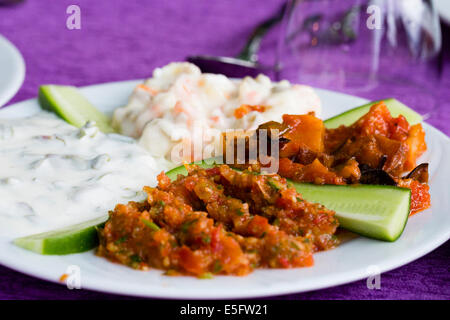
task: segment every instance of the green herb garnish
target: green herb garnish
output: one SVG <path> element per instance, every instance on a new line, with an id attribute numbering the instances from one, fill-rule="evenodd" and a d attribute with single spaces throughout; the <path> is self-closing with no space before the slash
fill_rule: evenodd
<path id="1" fill-rule="evenodd" d="M 156 231 L 160 230 L 160 227 L 153 222 L 149 221 L 149 220 L 142 218 L 141 221 L 148 227 L 154 231 Z"/>
<path id="2" fill-rule="evenodd" d="M 127 240 L 127 236 L 123 236 L 114 242 L 116 243 L 114 244 L 120 244 L 126 241 Z"/>
<path id="3" fill-rule="evenodd" d="M 205 235 L 202 237 L 202 241 L 206 244 L 209 244 L 211 241 L 211 237 L 209 235 Z"/>
<path id="4" fill-rule="evenodd" d="M 277 191 L 281 189 L 280 188 L 277 183 L 275 183 L 272 179 L 268 178 L 270 179 L 267 179 L 267 184 L 273 189 Z"/>
<path id="5" fill-rule="evenodd" d="M 209 272 L 206 272 L 200 275 L 199 276 L 198 278 L 203 279 L 213 279 L 213 274 Z"/>
<path id="6" fill-rule="evenodd" d="M 141 258 L 136 254 L 135 254 L 131 256 L 130 255 L 130 259 L 132 263 L 138 263 L 142 262 Z"/>
<path id="7" fill-rule="evenodd" d="M 300 250 L 299 246 L 294 242 L 292 240 L 291 245 L 292 247 L 298 250 Z"/>
<path id="8" fill-rule="evenodd" d="M 186 233 L 188 231 L 192 224 L 193 224 L 199 219 L 193 219 L 195 220 L 191 220 L 186 222 L 182 224 L 181 229 L 180 227 L 181 232 Z"/>
<path id="9" fill-rule="evenodd" d="M 222 270 L 222 266 L 219 260 L 216 260 L 214 263 L 213 268 L 213 272 L 216 273 L 220 272 Z"/>

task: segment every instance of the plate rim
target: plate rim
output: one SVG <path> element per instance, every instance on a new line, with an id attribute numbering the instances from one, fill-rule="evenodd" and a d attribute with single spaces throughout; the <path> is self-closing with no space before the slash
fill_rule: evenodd
<path id="1" fill-rule="evenodd" d="M 434 0 L 434 6 L 443 22 L 447 24 L 450 24 L 450 6 L 449 4 L 445 5 L 443 5 L 444 2 L 438 0 Z"/>
<path id="2" fill-rule="evenodd" d="M 15 95 L 21 87 L 25 79 L 26 69 L 25 61 L 21 53 L 15 45 L 9 40 L 5 36 L 0 35 L 0 48 L 3 48 L 9 57 L 13 60 L 16 67 L 15 73 L 11 75 L 11 78 L 6 86 L 0 93 L 0 108 L 8 103 Z"/>
<path id="3" fill-rule="evenodd" d="M 333 287 L 367 278 L 367 272 L 361 269 L 357 271 L 353 270 L 340 275 L 338 280 L 334 281 L 331 285 L 326 282 L 322 282 L 310 285 L 300 290 L 288 285 L 262 290 L 259 288 L 254 288 L 249 291 L 238 294 L 225 292 L 221 295 L 207 296 L 203 293 L 196 292 L 189 295 L 189 298 L 204 299 L 227 299 L 250 298 L 259 298 L 287 294 L 291 294 L 316 290 Z M 91 283 L 92 282 L 83 283 L 83 289 L 93 290 L 92 291 L 139 297 L 166 298 L 175 299 L 187 299 L 186 295 L 174 293 L 166 291 L 157 294 L 158 286 L 151 294 L 145 290 L 134 291 L 115 285 L 111 285 L 111 281 L 107 279 Z M 399 258 L 389 260 L 378 264 L 381 274 L 400 267 L 420 258 L 438 247 L 450 239 L 450 227 L 446 231 L 433 238 L 433 242 L 428 242 L 419 246 L 415 254 Z M 43 275 L 42 272 L 37 274 L 33 272 L 32 267 L 28 266 L 24 263 L 15 261 L 5 261 L 1 259 L 0 264 L 19 272 L 43 280 L 64 285 L 54 277 Z M 112 86 L 123 85 L 127 83 L 130 85 L 143 80 L 139 79 L 137 80 L 132 80 L 109 82 L 80 87 L 81 91 L 91 90 L 95 90 L 103 86 Z M 447 143 L 450 143 L 450 138 L 442 132 L 429 124 L 423 123 L 426 131 L 431 130 Z M 32 98 L 8 106 L 3 109 L 13 110 L 14 107 L 38 102 L 36 98 Z M 363 98 L 329 90 L 319 89 L 315 90 L 326 91 L 332 93 L 368 101 L 369 100 Z M 3 111 L 7 110 L 0 110 L 0 116 Z M 258 292 L 251 291 L 256 289 Z"/>

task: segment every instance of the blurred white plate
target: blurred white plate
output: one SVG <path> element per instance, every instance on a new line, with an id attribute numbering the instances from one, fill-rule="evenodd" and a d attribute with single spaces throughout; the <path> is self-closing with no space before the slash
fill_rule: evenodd
<path id="1" fill-rule="evenodd" d="M 440 16 L 445 23 L 450 24 L 450 0 L 434 0 L 434 4 Z"/>
<path id="2" fill-rule="evenodd" d="M 426 139 L 428 150 L 419 161 L 430 163 L 430 179 L 432 208 L 419 213 L 410 218 L 403 234 L 396 242 L 391 243 L 358 237 L 342 244 L 336 249 L 315 254 L 315 265 L 309 268 L 257 270 L 246 277 L 218 276 L 210 280 L 202 280 L 192 277 L 165 277 L 159 269 L 143 272 L 121 265 L 112 263 L 103 258 L 95 256 L 93 251 L 65 256 L 42 256 L 14 246 L 9 238 L 0 235 L 0 263 L 20 272 L 56 283 L 71 265 L 79 266 L 81 273 L 81 284 L 82 288 L 120 294 L 150 297 L 190 299 L 201 298 L 208 299 L 258 297 L 284 294 L 325 288 L 366 278 L 374 272 L 384 272 L 404 265 L 428 253 L 449 239 L 450 235 L 450 215 L 448 211 L 450 206 L 450 190 L 447 185 L 450 175 L 450 167 L 447 162 L 450 157 L 450 139 L 435 128 L 425 123 Z M 116 107 L 126 104 L 128 97 L 133 89 L 140 81 L 128 81 L 85 87 L 81 92 L 95 105 L 104 112 L 110 112 Z M 323 117 L 327 118 L 364 103 L 365 99 L 325 90 L 317 90 L 323 104 Z M 35 98 L 8 107 L 0 111 L 0 118 L 23 117 L 41 110 Z"/>
<path id="3" fill-rule="evenodd" d="M 0 35 L 0 108 L 5 104 L 14 96 L 21 86 L 24 80 L 25 74 L 25 65 L 23 57 L 16 47 L 9 41 L 7 39 Z"/>

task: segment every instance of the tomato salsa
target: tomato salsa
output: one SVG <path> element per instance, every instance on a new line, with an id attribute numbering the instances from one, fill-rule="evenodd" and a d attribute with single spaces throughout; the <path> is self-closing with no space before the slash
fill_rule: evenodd
<path id="1" fill-rule="evenodd" d="M 181 175 L 173 182 L 162 172 L 158 177 L 158 187 L 143 187 L 148 196 L 146 201 L 116 205 L 103 229 L 99 229 L 100 245 L 96 254 L 143 271 L 152 268 L 167 270 L 165 274 L 174 275 L 180 274 L 201 277 L 209 277 L 215 274 L 232 275 L 245 275 L 257 268 L 288 268 L 313 266 L 313 252 L 334 248 L 338 243 L 335 233 L 339 223 L 334 212 L 320 205 L 307 202 L 295 189 L 288 186 L 286 180 L 278 175 L 260 175 L 250 171 L 237 172 L 224 164 L 211 169 L 203 169 L 190 164 L 187 177 Z"/>

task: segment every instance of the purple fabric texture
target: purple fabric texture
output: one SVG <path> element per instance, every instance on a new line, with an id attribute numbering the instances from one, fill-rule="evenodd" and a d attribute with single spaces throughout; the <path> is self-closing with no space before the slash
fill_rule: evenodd
<path id="1" fill-rule="evenodd" d="M 39 86 L 46 83 L 69 84 L 78 86 L 148 77 L 153 69 L 172 61 L 182 61 L 190 54 L 233 55 L 237 54 L 255 25 L 271 15 L 280 7 L 281 0 L 226 0 L 216 1 L 194 0 L 151 1 L 125 0 L 102 0 L 94 1 L 82 0 L 34 1 L 28 0 L 19 5 L 0 7 L 0 33 L 14 43 L 25 57 L 27 71 L 24 85 L 9 104 L 35 97 Z M 436 250 L 407 265 L 383 274 L 380 291 L 367 289 L 365 280 L 322 290 L 270 298 L 277 299 L 450 299 L 450 241 Z M 64 286 L 54 284 L 30 277 L 0 266 L 0 299 L 127 299 L 131 298 L 85 290 L 69 290 Z M 448 135 L 450 134 L 450 29 L 443 26 L 444 59 L 442 84 L 435 94 L 439 97 L 440 114 L 427 121 Z M 67 30 L 66 25 L 66 8 L 71 4 L 80 5 L 82 12 L 82 30 Z M 262 43 L 261 60 L 272 61 L 275 55 L 274 51 L 277 41 L 277 34 L 269 33 Z M 414 92 L 399 92 L 396 97 L 407 102 L 421 103 L 415 100 Z M 390 87 L 384 87 L 378 92 L 389 92 Z M 378 97 L 365 96 L 370 99 Z"/>

